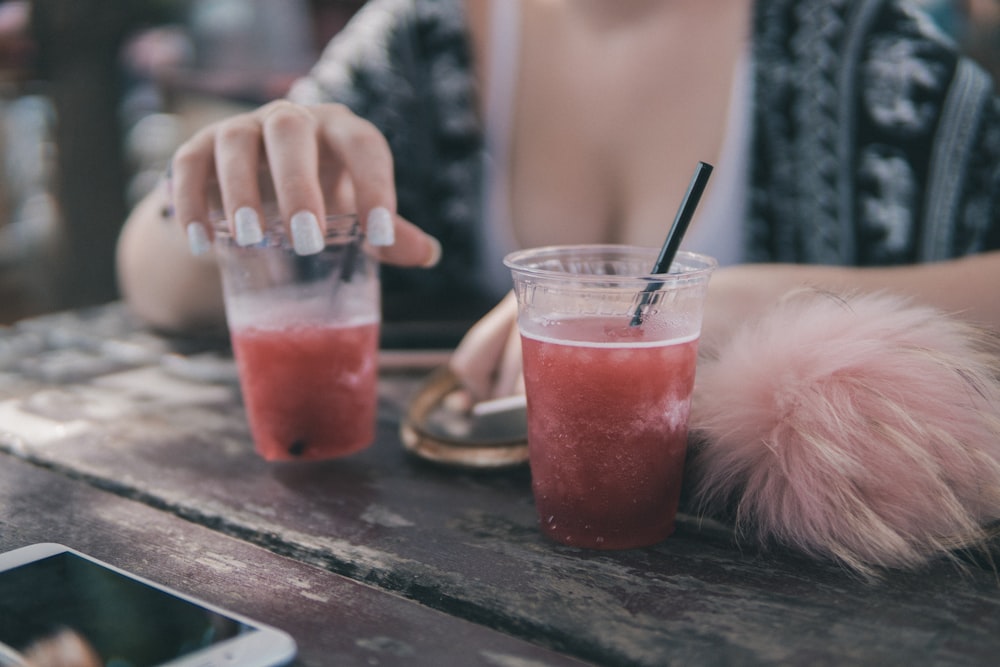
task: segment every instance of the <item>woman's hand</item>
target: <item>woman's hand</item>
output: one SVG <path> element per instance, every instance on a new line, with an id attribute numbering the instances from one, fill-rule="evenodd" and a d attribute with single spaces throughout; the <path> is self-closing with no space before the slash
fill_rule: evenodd
<path id="1" fill-rule="evenodd" d="M 175 152 L 168 184 L 174 215 L 187 234 L 190 250 L 197 255 L 208 251 L 212 235 L 210 217 L 220 206 L 238 245 L 252 245 L 261 239 L 265 216 L 263 204 L 273 198 L 299 255 L 319 253 L 323 246 L 323 223 L 328 213 L 357 212 L 380 261 L 405 266 L 432 266 L 441 255 L 438 241 L 397 215 L 392 156 L 387 141 L 373 125 L 339 104 L 301 105 L 282 100 L 210 125 L 193 136 Z"/>
<path id="2" fill-rule="evenodd" d="M 451 357 L 449 364 L 452 371 L 459 379 L 467 393 L 462 407 L 469 408 L 473 403 L 520 393 L 524 393 L 520 338 L 517 326 L 517 305 L 515 296 L 512 291 L 494 308 L 467 332 Z"/>
<path id="3" fill-rule="evenodd" d="M 250 245 L 261 239 L 265 205 L 276 205 L 299 253 L 319 252 L 322 242 L 322 223 L 328 213 L 357 212 L 366 229 L 370 247 L 379 260 L 397 265 L 430 267 L 436 263 L 441 253 L 439 242 L 397 215 L 392 156 L 384 136 L 371 124 L 339 104 L 307 106 L 278 101 L 205 127 L 177 149 L 165 187 L 158 187 L 133 209 L 118 240 L 117 264 L 120 289 L 131 310 L 155 328 L 170 331 L 207 331 L 225 326 L 220 276 L 211 251 L 212 216 L 224 216 L 239 244 Z M 165 221 L 164 213 L 173 211 L 173 221 Z"/>
<path id="4" fill-rule="evenodd" d="M 517 305 L 515 296 L 512 291 L 492 310 L 471 328 L 463 338 L 450 359 L 449 366 L 464 388 L 463 396 L 454 398 L 455 407 L 467 409 L 474 403 L 524 392 L 520 337 L 517 326 Z M 770 275 L 756 267 L 733 267 L 717 271 L 712 278 L 707 299 L 702 337 L 702 347 L 709 349 L 723 342 L 742 321 L 759 313 L 769 301 L 782 291 L 783 283 L 769 279 Z"/>
<path id="5" fill-rule="evenodd" d="M 462 340 L 450 359 L 449 366 L 464 387 L 463 395 L 454 399 L 457 407 L 468 409 L 474 403 L 524 392 L 520 338 L 517 326 L 517 303 L 512 291 L 492 310 L 471 328 Z M 711 281 L 707 300 L 702 339 L 703 347 L 710 349 L 724 341 L 741 322 L 758 314 L 788 286 L 785 277 L 767 269 L 771 267 L 733 267 L 718 271 Z"/>

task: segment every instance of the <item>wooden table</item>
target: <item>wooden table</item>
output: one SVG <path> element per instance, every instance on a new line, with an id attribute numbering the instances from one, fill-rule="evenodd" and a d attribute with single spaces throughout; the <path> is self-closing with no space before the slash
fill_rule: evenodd
<path id="1" fill-rule="evenodd" d="M 0 333 L 0 549 L 41 541 L 58 541 L 166 584 L 282 628 L 296 637 L 302 665 L 479 665 L 527 667 L 589 663 L 621 665 L 996 665 L 1000 656 L 1000 576 L 976 562 L 936 564 L 918 573 L 888 573 L 880 582 L 864 582 L 834 566 L 778 549 L 762 550 L 738 542 L 726 528 L 682 516 L 676 534 L 656 547 L 618 552 L 585 551 L 549 543 L 537 530 L 527 468 L 481 473 L 444 468 L 414 458 L 402 449 L 398 435 L 400 413 L 425 372 L 383 372 L 377 442 L 368 451 L 339 461 L 316 464 L 268 464 L 254 455 L 229 353 L 212 341 L 168 340 L 138 328 L 119 305 L 26 320 Z"/>

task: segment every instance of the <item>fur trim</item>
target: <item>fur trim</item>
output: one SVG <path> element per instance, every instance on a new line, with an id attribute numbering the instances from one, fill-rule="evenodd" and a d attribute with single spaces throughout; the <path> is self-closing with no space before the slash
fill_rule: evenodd
<path id="1" fill-rule="evenodd" d="M 806 289 L 792 294 L 761 320 L 746 325 L 699 367 L 691 419 L 692 438 L 691 485 L 696 509 L 708 513 L 733 512 L 738 532 L 790 545 L 812 555 L 831 558 L 866 576 L 888 567 L 915 568 L 940 555 L 982 545 L 989 537 L 984 527 L 1000 518 L 1000 350 L 995 337 L 939 311 L 884 294 L 839 296 Z"/>

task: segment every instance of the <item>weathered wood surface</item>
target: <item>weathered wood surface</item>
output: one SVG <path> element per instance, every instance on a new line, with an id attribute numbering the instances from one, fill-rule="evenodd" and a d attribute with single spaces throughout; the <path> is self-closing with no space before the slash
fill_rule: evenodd
<path id="1" fill-rule="evenodd" d="M 0 454 L 0 551 L 47 541 L 62 543 L 158 582 L 283 629 L 294 636 L 300 648 L 296 665 L 410 665 L 415 664 L 460 665 L 581 665 L 577 661 L 313 567 L 162 512 Z"/>
<path id="2" fill-rule="evenodd" d="M 964 572 L 945 562 L 918 573 L 889 573 L 880 582 L 863 582 L 833 566 L 781 551 L 762 552 L 736 543 L 726 530 L 683 520 L 676 534 L 657 547 L 620 552 L 590 552 L 551 544 L 537 531 L 527 469 L 478 474 L 442 469 L 405 455 L 396 435 L 401 407 L 419 377 L 398 375 L 384 378 L 378 440 L 369 450 L 339 462 L 271 465 L 255 457 L 236 389 L 223 361 L 216 383 L 181 376 L 176 365 L 164 364 L 165 341 L 126 328 L 118 310 L 106 308 L 83 322 L 68 316 L 25 323 L 6 337 L 6 348 L 29 350 L 10 359 L 0 378 L 0 443 L 10 453 L 292 558 L 398 594 L 451 614 L 589 661 L 606 664 L 993 665 L 1000 654 L 1000 584 L 993 570 L 968 562 Z M 220 357 L 202 359 L 208 370 Z"/>

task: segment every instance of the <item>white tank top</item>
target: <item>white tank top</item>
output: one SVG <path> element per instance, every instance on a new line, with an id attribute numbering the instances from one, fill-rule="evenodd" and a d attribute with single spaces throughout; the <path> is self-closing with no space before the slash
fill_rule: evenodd
<path id="1" fill-rule="evenodd" d="M 486 153 L 484 157 L 483 228 L 480 235 L 481 279 L 487 288 L 501 295 L 511 288 L 511 276 L 501 261 L 506 254 L 520 248 L 513 230 L 510 202 L 509 158 L 518 70 L 520 27 L 520 0 L 493 0 L 490 4 L 489 69 L 484 101 L 484 125 Z M 746 53 L 740 60 L 734 73 L 722 149 L 694 221 L 685 237 L 681 248 L 713 256 L 723 266 L 738 263 L 743 259 L 743 224 L 747 183 L 747 157 L 749 149 L 750 59 Z"/>

